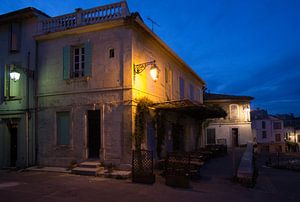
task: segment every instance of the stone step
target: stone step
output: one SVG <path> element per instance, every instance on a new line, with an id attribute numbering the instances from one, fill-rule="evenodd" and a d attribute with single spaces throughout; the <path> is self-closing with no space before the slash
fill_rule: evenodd
<path id="1" fill-rule="evenodd" d="M 77 167 L 73 169 L 72 170 L 72 174 L 82 175 L 97 176 L 99 172 L 104 170 L 104 167 L 91 168 L 85 167 Z"/>
<path id="2" fill-rule="evenodd" d="M 83 162 L 79 164 L 79 167 L 92 168 L 96 168 L 101 167 L 101 163 L 96 161 L 85 161 L 87 162 Z"/>

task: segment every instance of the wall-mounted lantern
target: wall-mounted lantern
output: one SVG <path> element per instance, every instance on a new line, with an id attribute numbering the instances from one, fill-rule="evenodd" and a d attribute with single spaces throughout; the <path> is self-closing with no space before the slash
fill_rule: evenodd
<path id="1" fill-rule="evenodd" d="M 14 70 L 13 69 L 10 73 L 10 79 L 14 81 L 15 82 L 19 80 L 20 78 L 20 73 Z"/>
<path id="2" fill-rule="evenodd" d="M 159 75 L 159 71 L 160 71 L 155 62 L 155 60 L 148 62 L 135 65 L 134 63 L 133 67 L 134 65 L 134 77 L 135 75 L 135 74 L 139 74 L 145 70 L 148 65 L 151 65 L 150 71 L 150 75 L 153 80 L 156 81 L 158 80 Z"/>
<path id="3" fill-rule="evenodd" d="M 15 82 L 19 80 L 21 75 L 19 71 L 17 70 L 21 70 L 29 77 L 34 78 L 34 71 L 29 69 L 26 69 L 21 67 L 17 67 L 13 66 L 11 69 L 10 74 L 9 72 L 10 78 L 10 79 L 14 81 Z"/>

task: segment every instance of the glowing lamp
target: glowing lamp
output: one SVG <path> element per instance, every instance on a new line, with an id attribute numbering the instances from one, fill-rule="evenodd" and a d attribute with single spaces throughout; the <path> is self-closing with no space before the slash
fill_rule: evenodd
<path id="1" fill-rule="evenodd" d="M 14 71 L 10 72 L 10 79 L 16 82 L 17 81 L 20 79 L 20 73 L 13 70 Z"/>
<path id="2" fill-rule="evenodd" d="M 134 75 L 139 74 L 145 70 L 148 65 L 151 65 L 150 71 L 150 75 L 154 81 L 157 81 L 158 80 L 159 72 L 159 68 L 157 66 L 155 62 L 155 60 L 152 61 L 143 63 L 135 65 L 134 63 Z"/>
<path id="3" fill-rule="evenodd" d="M 153 80 L 156 81 L 158 80 L 159 72 L 158 67 L 154 64 L 150 69 L 150 74 Z"/>

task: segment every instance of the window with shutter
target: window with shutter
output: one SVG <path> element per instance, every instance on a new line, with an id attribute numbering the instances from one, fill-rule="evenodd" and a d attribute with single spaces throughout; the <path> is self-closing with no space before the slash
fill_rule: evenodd
<path id="1" fill-rule="evenodd" d="M 85 77 L 91 76 L 92 56 L 92 45 L 89 41 L 84 44 L 73 46 L 65 46 L 63 50 L 63 78 L 65 79 Z"/>

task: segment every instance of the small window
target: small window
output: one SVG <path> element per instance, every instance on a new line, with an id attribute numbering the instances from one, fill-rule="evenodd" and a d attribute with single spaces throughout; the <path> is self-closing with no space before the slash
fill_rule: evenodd
<path id="1" fill-rule="evenodd" d="M 276 142 L 280 142 L 281 140 L 281 134 L 276 134 L 275 137 Z"/>
<path id="2" fill-rule="evenodd" d="M 277 130 L 275 129 L 281 129 L 281 122 L 274 122 L 273 125 L 273 129 Z"/>
<path id="3" fill-rule="evenodd" d="M 15 52 L 19 52 L 20 48 L 21 40 L 21 23 L 20 23 L 15 22 L 10 25 L 10 52 L 14 53 Z"/>
<path id="4" fill-rule="evenodd" d="M 267 138 L 266 131 L 262 131 L 262 137 L 263 139 Z"/>
<path id="5" fill-rule="evenodd" d="M 57 144 L 60 145 L 69 145 L 70 141 L 70 135 L 69 131 L 70 121 L 70 117 L 69 112 L 57 112 L 56 116 L 57 122 Z"/>
<path id="6" fill-rule="evenodd" d="M 207 131 L 207 144 L 215 144 L 216 140 L 215 133 L 215 128 L 208 128 Z"/>
<path id="7" fill-rule="evenodd" d="M 266 124 L 265 121 L 262 121 L 262 129 L 265 129 L 266 128 Z"/>
<path id="8" fill-rule="evenodd" d="M 109 49 L 109 58 L 114 58 L 115 54 L 114 53 L 114 49 Z"/>

